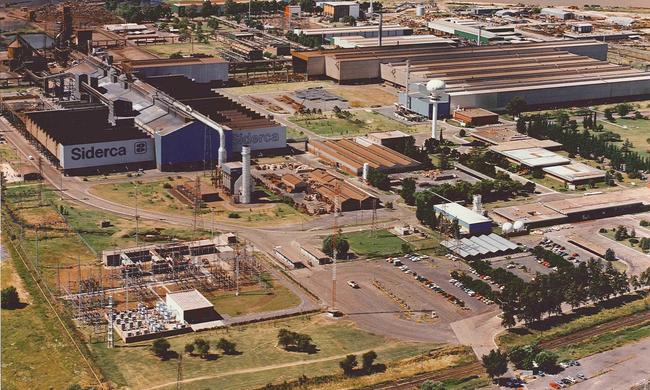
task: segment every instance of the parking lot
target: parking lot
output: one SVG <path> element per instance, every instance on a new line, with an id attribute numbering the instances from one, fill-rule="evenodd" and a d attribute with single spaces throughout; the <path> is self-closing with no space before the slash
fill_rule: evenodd
<path id="1" fill-rule="evenodd" d="M 454 270 L 463 270 L 469 274 L 469 267 L 463 263 L 444 259 L 433 259 L 429 258 L 419 261 L 401 260 L 412 271 L 407 273 L 385 260 L 356 261 L 337 264 L 337 297 L 336 308 L 344 313 L 347 318 L 355 322 L 362 328 L 380 334 L 405 340 L 419 341 L 457 342 L 449 324 L 453 322 L 492 310 L 496 310 L 496 305 L 488 305 L 470 296 L 460 288 L 449 283 L 450 272 Z M 331 281 L 332 265 L 327 265 L 292 271 L 292 275 L 307 288 L 321 298 L 325 306 L 330 306 L 331 298 Z M 451 294 L 464 302 L 466 309 L 452 302 Z M 429 286 L 418 280 L 411 272 L 429 280 Z M 429 287 L 433 282 L 449 295 L 444 294 Z M 354 288 L 348 285 L 348 281 L 355 281 L 360 288 Z"/>

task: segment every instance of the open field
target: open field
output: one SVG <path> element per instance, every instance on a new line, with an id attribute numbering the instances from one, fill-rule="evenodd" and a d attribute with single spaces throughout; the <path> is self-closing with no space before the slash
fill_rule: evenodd
<path id="1" fill-rule="evenodd" d="M 378 132 L 397 130 L 409 133 L 422 132 L 428 130 L 428 125 L 423 124 L 412 126 L 408 126 L 377 113 L 364 111 L 353 111 L 351 119 L 343 119 L 333 116 L 311 116 L 291 117 L 290 121 L 323 136 L 348 136 Z"/>
<path id="2" fill-rule="evenodd" d="M 27 275 L 24 266 L 12 258 L 3 256 L 0 272 L 2 276 L 2 289 L 12 284 L 18 288 L 21 302 L 28 303 L 25 307 L 14 310 L 2 310 L 1 320 L 2 324 L 2 358 L 1 387 L 8 390 L 21 389 L 64 389 L 73 383 L 92 384 L 84 363 L 71 345 L 61 326 L 55 319 L 54 315 L 35 288 L 34 282 L 30 279 L 21 280 L 17 270 L 20 270 L 21 277 Z"/>
<path id="3" fill-rule="evenodd" d="M 620 325 L 614 321 L 622 321 L 631 316 L 646 314 L 650 303 L 647 299 L 639 298 L 621 305 L 596 311 L 592 306 L 581 310 L 587 314 L 581 315 L 573 313 L 565 315 L 550 326 L 545 326 L 543 330 L 533 330 L 517 329 L 504 332 L 497 337 L 497 344 L 506 349 L 510 349 L 516 346 L 530 344 L 539 341 L 541 346 L 545 344 L 550 348 L 555 348 L 567 345 L 572 341 L 581 342 L 592 336 L 591 333 L 577 339 L 578 333 L 582 331 L 599 330 L 606 331 L 607 324 Z M 562 337 L 571 337 L 575 340 L 561 340 Z M 613 330 L 619 328 L 615 326 Z"/>
<path id="4" fill-rule="evenodd" d="M 646 119 L 624 119 L 616 118 L 616 120 L 613 124 L 606 120 L 600 120 L 599 123 L 603 125 L 605 129 L 621 135 L 621 141 L 628 139 L 633 143 L 633 150 L 639 153 L 643 156 L 650 156 L 650 129 L 650 120 Z M 615 143 L 620 147 L 623 142 Z"/>
<path id="5" fill-rule="evenodd" d="M 226 201 L 218 201 L 207 204 L 202 210 L 201 220 L 204 228 L 209 229 L 212 216 L 209 213 L 214 212 L 215 221 L 227 221 L 231 223 L 252 224 L 259 224 L 273 222 L 298 222 L 302 219 L 306 221 L 309 217 L 301 214 L 291 206 L 278 202 L 271 202 L 259 205 L 245 205 L 246 207 L 240 207 L 236 205 L 232 205 Z M 142 181 L 138 183 L 138 207 L 147 210 L 166 213 L 171 212 L 187 216 L 193 216 L 193 211 L 190 206 L 182 202 L 171 194 L 167 187 L 183 183 L 187 179 L 169 178 L 164 180 Z M 125 183 L 97 184 L 90 189 L 91 193 L 109 201 L 116 203 L 135 206 L 135 187 L 132 182 Z"/>
<path id="6" fill-rule="evenodd" d="M 560 359 L 578 359 L 598 353 L 610 350 L 642 339 L 650 336 L 650 320 L 646 322 L 617 330 L 612 332 L 599 335 L 578 343 L 553 349 L 560 357 Z"/>
<path id="7" fill-rule="evenodd" d="M 290 308 L 300 304 L 300 299 L 287 288 L 280 283 L 276 283 L 272 280 L 267 280 L 268 286 L 263 287 L 259 285 L 246 287 L 241 290 L 239 296 L 236 296 L 234 291 L 210 293 L 205 295 L 215 306 L 216 310 L 221 314 L 225 314 L 231 316 L 237 316 L 252 313 L 278 310 Z"/>
<path id="8" fill-rule="evenodd" d="M 402 244 L 405 242 L 387 230 L 379 230 L 374 232 L 369 231 L 365 231 L 350 233 L 346 233 L 343 235 L 348 241 L 350 245 L 350 250 L 360 256 L 377 257 L 397 255 L 402 253 Z"/>
<path id="9" fill-rule="evenodd" d="M 213 344 L 222 336 L 236 343 L 239 355 L 230 356 L 219 354 L 212 360 L 203 360 L 195 356 L 183 356 L 183 379 L 189 381 L 183 385 L 183 389 L 198 389 L 206 388 L 231 389 L 248 388 L 294 378 L 304 373 L 312 376 L 328 374 L 337 369 L 338 363 L 345 354 L 374 349 L 379 354 L 378 363 L 417 355 L 434 348 L 434 344 L 412 344 L 397 342 L 360 331 L 347 321 L 332 322 L 319 315 L 204 332 L 199 335 L 193 334 L 170 338 L 171 349 L 180 353 L 186 343 L 190 343 L 198 336 Z M 176 384 L 177 360 L 160 361 L 149 351 L 150 343 L 137 343 L 125 348 L 121 344 L 112 350 L 106 349 L 104 342 L 91 345 L 100 366 L 104 367 L 110 379 L 118 385 L 128 385 L 133 388 L 174 388 Z M 278 332 L 282 327 L 310 335 L 318 348 L 318 352 L 311 354 L 288 352 L 276 346 Z M 197 381 L 191 378 L 204 378 Z"/>

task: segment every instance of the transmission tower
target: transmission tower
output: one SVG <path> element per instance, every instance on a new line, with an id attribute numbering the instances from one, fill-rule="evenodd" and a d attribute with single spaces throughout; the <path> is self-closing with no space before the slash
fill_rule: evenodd
<path id="1" fill-rule="evenodd" d="M 198 225 L 198 219 L 200 214 L 202 198 L 200 180 L 200 176 L 197 174 L 194 185 L 194 197 L 193 202 L 194 200 L 193 217 L 193 231 L 192 235 L 194 241 L 195 236 Z"/>
<path id="2" fill-rule="evenodd" d="M 371 237 L 374 237 L 377 229 L 377 199 L 373 199 L 372 207 L 371 230 Z"/>
<path id="3" fill-rule="evenodd" d="M 43 173 L 42 160 L 42 156 L 39 155 L 38 161 L 38 165 L 39 175 L 40 177 L 38 189 L 39 195 L 39 206 L 43 206 L 43 180 L 44 182 Z"/>
<path id="4" fill-rule="evenodd" d="M 333 260 L 332 265 L 332 289 L 331 306 L 330 311 L 334 316 L 336 313 L 336 296 L 337 266 L 337 249 L 339 236 L 338 225 L 338 217 L 340 205 L 340 201 L 339 197 L 340 193 L 340 181 L 337 180 L 335 187 L 334 215 L 333 232 L 330 242 L 332 249 L 332 256 Z"/>
<path id="5" fill-rule="evenodd" d="M 177 368 L 177 380 L 176 389 L 179 390 L 181 389 L 183 377 L 182 370 L 182 354 L 179 354 L 179 356 Z"/>
<path id="6" fill-rule="evenodd" d="M 107 336 L 107 347 L 110 348 L 114 348 L 113 327 L 113 315 L 114 317 L 113 308 L 113 298 L 111 294 L 108 299 L 108 313 Z"/>

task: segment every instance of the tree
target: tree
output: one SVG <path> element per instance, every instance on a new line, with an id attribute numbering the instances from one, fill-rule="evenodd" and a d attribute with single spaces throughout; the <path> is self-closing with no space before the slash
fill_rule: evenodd
<path id="1" fill-rule="evenodd" d="M 0 299 L 0 305 L 2 309 L 14 309 L 20 307 L 20 302 L 18 292 L 14 286 L 9 286 L 9 287 L 2 289 Z"/>
<path id="2" fill-rule="evenodd" d="M 437 381 L 427 380 L 420 386 L 420 390 L 445 390 L 445 387 L 443 383 Z"/>
<path id="3" fill-rule="evenodd" d="M 368 182 L 373 186 L 379 189 L 384 190 L 390 190 L 390 179 L 387 174 L 375 169 L 370 169 L 367 178 Z"/>
<path id="4" fill-rule="evenodd" d="M 169 351 L 170 345 L 170 344 L 166 339 L 161 337 L 161 338 L 156 339 L 153 343 L 151 349 L 153 353 L 161 359 L 166 357 Z"/>
<path id="5" fill-rule="evenodd" d="M 558 355 L 550 351 L 544 350 L 540 352 L 535 356 L 535 361 L 540 369 L 546 372 L 552 371 L 556 368 L 558 357 Z"/>
<path id="6" fill-rule="evenodd" d="M 614 121 L 613 114 L 613 110 L 610 108 L 605 108 L 604 111 L 604 115 L 606 119 L 610 121 Z"/>
<path id="7" fill-rule="evenodd" d="M 343 238 L 339 232 L 334 236 L 331 235 L 326 237 L 323 241 L 322 246 L 322 251 L 329 256 L 333 256 L 333 245 L 332 241 L 333 239 L 336 246 L 336 257 L 339 259 L 346 259 L 350 248 L 349 243 L 346 238 Z"/>
<path id="8" fill-rule="evenodd" d="M 481 359 L 484 367 L 489 376 L 493 379 L 502 375 L 508 371 L 507 362 L 508 362 L 506 353 L 497 349 L 495 350 L 491 350 L 488 355 L 483 355 Z"/>
<path id="9" fill-rule="evenodd" d="M 401 197 L 402 197 L 407 205 L 415 205 L 416 180 L 412 178 L 406 178 L 402 180 L 402 188 L 400 192 Z"/>
<path id="10" fill-rule="evenodd" d="M 210 348 L 210 346 L 209 342 L 201 338 L 197 338 L 196 340 L 195 338 L 194 344 L 198 353 L 200 357 L 204 359 L 208 357 Z"/>
<path id="11" fill-rule="evenodd" d="M 83 390 L 82 386 L 80 384 L 76 383 L 75 384 L 71 384 L 71 385 L 67 387 L 67 390 Z"/>
<path id="12" fill-rule="evenodd" d="M 609 248 L 606 251 L 604 256 L 605 260 L 610 261 L 615 261 L 616 259 L 616 255 L 613 249 Z"/>
<path id="13" fill-rule="evenodd" d="M 373 364 L 377 357 L 377 353 L 372 350 L 362 354 L 362 369 L 365 373 L 369 373 L 372 372 Z"/>
<path id="14" fill-rule="evenodd" d="M 517 120 L 516 125 L 516 131 L 522 134 L 526 134 L 527 132 L 527 126 L 526 119 L 523 117 L 519 117 Z"/>
<path id="15" fill-rule="evenodd" d="M 342 369 L 345 376 L 351 376 L 353 373 L 354 369 L 358 364 L 357 359 L 355 355 L 349 354 L 351 355 L 348 355 L 341 361 L 339 363 L 340 368 Z"/>
<path id="16" fill-rule="evenodd" d="M 509 102 L 508 102 L 505 108 L 508 113 L 514 117 L 518 117 L 522 112 L 526 111 L 527 107 L 527 103 L 522 97 L 516 96 Z"/>
<path id="17" fill-rule="evenodd" d="M 195 349 L 195 347 L 193 343 L 189 343 L 185 345 L 184 350 L 186 354 L 192 355 Z"/>
<path id="18" fill-rule="evenodd" d="M 232 355 L 236 353 L 236 343 L 233 342 L 224 338 L 220 338 L 215 347 L 222 350 L 224 354 L 228 355 Z"/>
<path id="19" fill-rule="evenodd" d="M 634 108 L 631 104 L 627 103 L 623 103 L 619 104 L 615 107 L 617 112 L 620 117 L 624 117 L 628 115 Z"/>
<path id="20" fill-rule="evenodd" d="M 413 252 L 413 248 L 409 243 L 405 242 L 403 242 L 401 246 L 401 252 L 404 254 L 409 254 Z"/>
<path id="21" fill-rule="evenodd" d="M 224 11 L 225 15 L 235 15 L 237 12 L 237 5 L 235 1 L 233 0 L 226 0 L 224 4 Z"/>
<path id="22" fill-rule="evenodd" d="M 352 26 L 356 25 L 356 20 L 353 16 L 349 16 L 349 15 L 340 19 L 341 22 L 350 26 Z"/>
<path id="23" fill-rule="evenodd" d="M 278 343 L 285 349 L 287 349 L 289 345 L 292 345 L 294 341 L 293 332 L 290 331 L 286 329 L 283 328 L 279 330 L 277 338 L 278 338 Z"/>

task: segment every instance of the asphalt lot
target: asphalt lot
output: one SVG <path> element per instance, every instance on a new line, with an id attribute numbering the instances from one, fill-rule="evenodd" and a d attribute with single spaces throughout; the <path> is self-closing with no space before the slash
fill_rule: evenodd
<path id="1" fill-rule="evenodd" d="M 595 389 L 602 390 L 614 390 L 627 389 L 650 378 L 650 365 L 647 360 L 650 355 L 650 337 L 638 342 L 587 357 L 579 361 L 581 366 L 568 368 L 556 376 L 548 376 L 534 380 L 527 385 L 527 389 L 550 389 L 549 383 L 559 380 L 568 376 L 576 378 L 578 373 L 582 373 L 587 379 L 572 385 L 571 389 L 591 390 Z"/>
<path id="2" fill-rule="evenodd" d="M 471 310 L 464 310 L 449 301 L 440 294 L 427 288 L 412 275 L 407 274 L 383 260 L 367 260 L 342 263 L 337 264 L 337 289 L 336 308 L 362 328 L 375 333 L 410 341 L 419 341 L 458 342 L 449 324 L 457 321 L 496 309 L 496 305 L 487 305 L 469 296 L 463 291 L 449 283 L 449 272 L 454 269 L 468 269 L 465 264 L 436 259 L 432 261 L 426 260 L 416 263 L 407 260 L 403 261 L 410 269 L 434 282 L 449 293 L 464 301 Z M 322 299 L 322 305 L 331 306 L 331 283 L 332 265 L 326 265 L 292 271 L 294 277 Z M 406 313 L 404 308 L 386 293 L 373 284 L 375 280 L 396 296 L 408 304 L 412 313 Z M 354 289 L 346 283 L 351 280 L 357 282 L 361 288 Z M 431 319 L 431 311 L 436 311 L 438 318 Z"/>

